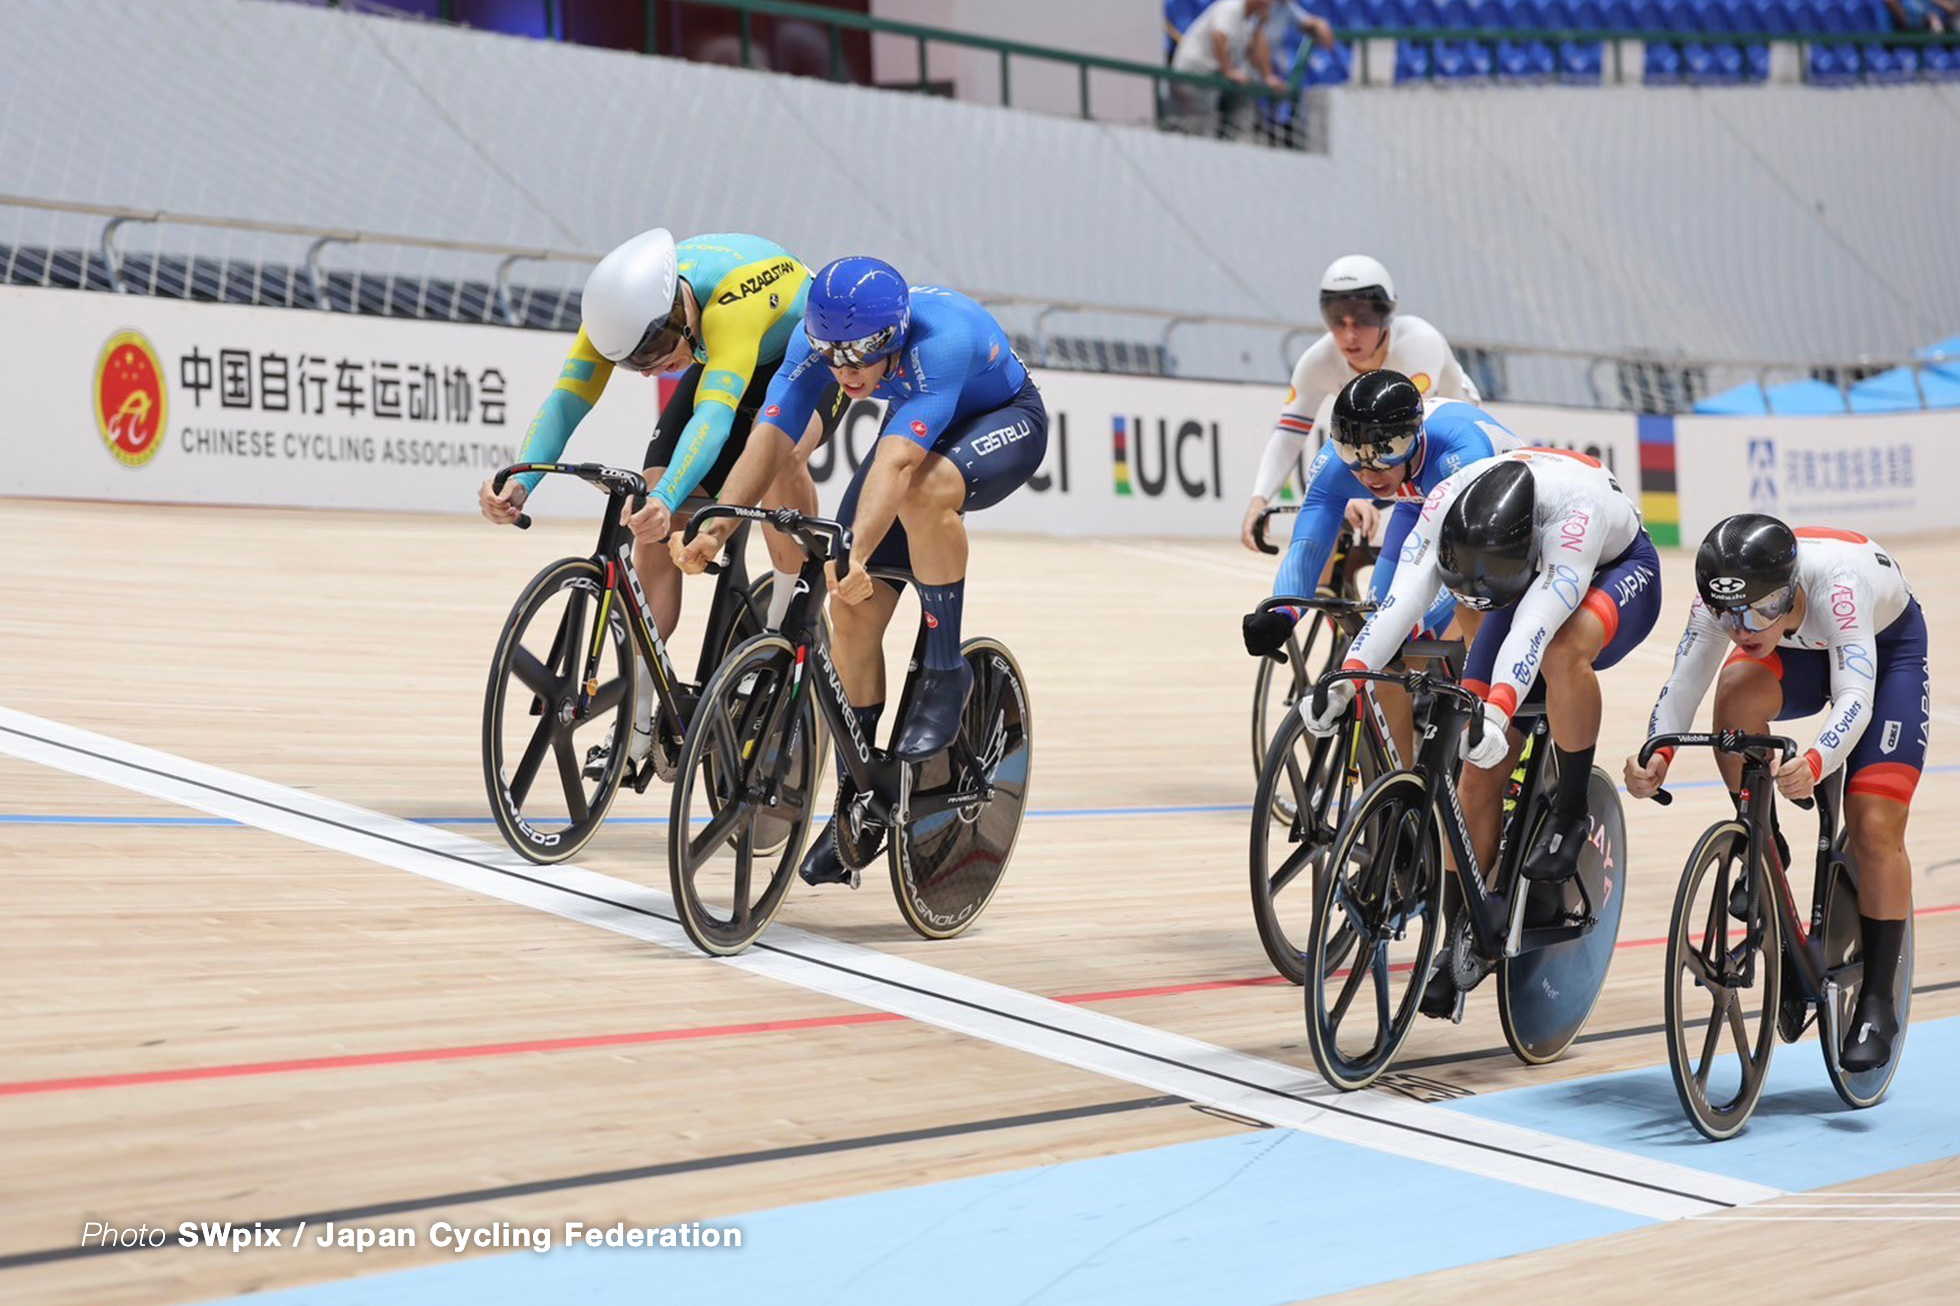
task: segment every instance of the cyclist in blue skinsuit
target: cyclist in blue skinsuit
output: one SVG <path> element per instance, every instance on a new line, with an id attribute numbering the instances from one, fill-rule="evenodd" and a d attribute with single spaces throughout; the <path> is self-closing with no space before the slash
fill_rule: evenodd
<path id="1" fill-rule="evenodd" d="M 1352 500 L 1395 499 L 1373 575 L 1372 598 L 1379 604 L 1394 577 L 1401 551 L 1431 489 L 1460 468 L 1519 446 L 1521 441 L 1492 416 L 1469 402 L 1425 398 L 1409 378 L 1398 372 L 1384 369 L 1361 373 L 1346 384 L 1333 403 L 1330 437 L 1308 468 L 1303 504 L 1275 580 L 1275 595 L 1314 594 Z M 1303 611 L 1288 606 L 1245 617 L 1243 635 L 1248 653 L 1261 657 L 1281 649 Z M 1407 694 L 1391 686 L 1381 686 L 1378 694 L 1400 749 L 1407 755 L 1414 736 Z M 1441 632 L 1449 626 L 1456 605 L 1446 589 L 1421 619 L 1421 628 Z M 1474 634 L 1474 616 L 1460 617 L 1466 637 Z"/>
<path id="2" fill-rule="evenodd" d="M 1393 579 L 1400 551 L 1429 491 L 1461 467 L 1519 446 L 1521 441 L 1487 412 L 1467 402 L 1444 399 L 1426 401 L 1410 379 L 1387 369 L 1359 374 L 1342 389 L 1333 408 L 1331 437 L 1308 467 L 1306 493 L 1272 591 L 1276 595 L 1313 593 L 1332 551 L 1350 501 L 1369 499 L 1396 500 L 1373 575 L 1372 594 L 1378 603 Z M 1244 639 L 1249 654 L 1263 656 L 1279 650 L 1302 613 L 1290 607 L 1244 618 Z M 1447 625 L 1453 607 L 1446 593 L 1424 618 L 1423 626 L 1437 630 Z"/>
<path id="3" fill-rule="evenodd" d="M 1048 417 L 1041 396 L 993 315 L 965 295 L 935 287 L 908 287 L 893 268 L 878 260 L 854 256 L 827 265 L 812 280 L 802 334 L 791 342 L 748 444 L 721 491 L 725 502 L 753 504 L 773 479 L 832 379 L 849 399 L 882 398 L 891 405 L 874 455 L 859 468 L 838 511 L 854 535 L 849 571 L 830 575 L 833 651 L 864 742 L 872 739 L 885 696 L 882 638 L 900 592 L 890 583 L 874 583 L 865 568 L 872 565 L 907 568 L 917 580 L 928 634 L 915 700 L 893 741 L 893 751 L 908 760 L 931 757 L 951 741 L 972 682 L 959 648 L 968 547 L 962 514 L 996 505 L 1037 471 L 1046 452 Z M 674 545 L 682 571 L 697 572 L 714 557 L 735 524 L 724 519 L 705 526 L 691 546 Z M 849 881 L 829 833 L 807 855 L 800 873 L 811 883 Z"/>

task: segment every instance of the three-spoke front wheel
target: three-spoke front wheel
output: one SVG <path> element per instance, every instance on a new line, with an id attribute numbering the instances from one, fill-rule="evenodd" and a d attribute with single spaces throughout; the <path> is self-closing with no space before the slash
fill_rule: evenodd
<path id="1" fill-rule="evenodd" d="M 1441 838 L 1424 782 L 1410 771 L 1385 776 L 1360 799 L 1335 838 L 1317 897 L 1307 961 L 1306 1012 L 1310 1047 L 1317 1067 L 1330 1084 L 1347 1091 L 1368 1087 L 1388 1068 L 1413 1027 L 1440 938 L 1444 880 Z M 1345 970 L 1333 959 L 1344 946 L 1353 949 Z"/>
<path id="2" fill-rule="evenodd" d="M 499 637 L 485 693 L 482 750 L 487 797 L 500 831 L 513 849 L 536 863 L 559 863 L 575 855 L 597 831 L 618 790 L 634 708 L 633 645 L 622 603 L 607 603 L 604 573 L 590 559 L 564 559 L 545 568 L 523 589 Z M 584 775 L 585 757 L 594 747 L 604 748 L 605 765 L 595 778 Z"/>
<path id="3" fill-rule="evenodd" d="M 1749 836 L 1739 821 L 1713 825 L 1696 845 L 1683 871 L 1671 919 L 1666 956 L 1665 1014 L 1670 1064 L 1679 1099 L 1695 1128 L 1712 1141 L 1732 1137 L 1745 1126 L 1762 1092 L 1775 1045 L 1782 956 L 1778 919 L 1770 884 L 1758 883 L 1749 898 L 1749 920 L 1737 920 L 1730 912 L 1732 890 L 1746 875 Z"/>
<path id="4" fill-rule="evenodd" d="M 779 635 L 761 635 L 741 645 L 724 660 L 704 691 L 680 756 L 669 826 L 669 865 L 673 897 L 687 936 L 706 952 L 725 956 L 746 949 L 767 927 L 785 899 L 812 819 L 817 759 L 815 716 L 809 683 L 799 683 L 795 650 Z"/>

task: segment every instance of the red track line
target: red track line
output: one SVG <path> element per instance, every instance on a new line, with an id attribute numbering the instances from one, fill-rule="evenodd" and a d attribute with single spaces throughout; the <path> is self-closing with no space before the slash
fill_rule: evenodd
<path id="1" fill-rule="evenodd" d="M 868 1012 L 798 1019 L 506 1043 L 180 1068 L 170 1070 L 0 1083 L 0 1097 L 325 1070 L 455 1060 L 612 1047 L 812 1029 L 899 1022 L 908 1019 L 891 1013 Z M 1061 995 L 1053 1000 L 1075 1005 L 1241 988 L 1285 985 L 1284 978 L 1278 975 Z M 1664 945 L 1666 938 L 1617 941 L 1615 950 Z M 1960 911 L 1960 903 L 1916 910 L 1915 917 Z"/>

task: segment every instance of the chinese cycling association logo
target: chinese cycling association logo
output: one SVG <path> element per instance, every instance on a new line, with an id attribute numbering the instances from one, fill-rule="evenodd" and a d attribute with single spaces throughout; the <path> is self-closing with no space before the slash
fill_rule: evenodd
<path id="1" fill-rule="evenodd" d="M 98 429 L 111 455 L 127 467 L 140 467 L 151 461 L 162 447 L 167 417 L 167 392 L 158 355 L 148 340 L 138 332 L 126 330 L 113 335 L 99 355 L 94 381 L 94 403 Z"/>

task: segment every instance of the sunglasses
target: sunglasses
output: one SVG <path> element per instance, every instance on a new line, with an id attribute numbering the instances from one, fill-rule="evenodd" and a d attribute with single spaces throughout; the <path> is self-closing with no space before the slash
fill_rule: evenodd
<path id="1" fill-rule="evenodd" d="M 850 341 L 824 341 L 811 338 L 810 343 L 814 352 L 836 367 L 864 367 L 884 356 L 899 329 L 894 325 L 881 330 L 869 336 Z"/>
<path id="2" fill-rule="evenodd" d="M 1402 465 L 1411 455 L 1417 438 L 1413 433 L 1359 445 L 1351 444 L 1338 440 L 1331 441 L 1338 457 L 1350 468 L 1373 471 L 1383 471 Z"/>
<path id="3" fill-rule="evenodd" d="M 681 344 L 685 343 L 691 352 L 696 346 L 696 340 L 687 323 L 685 304 L 678 295 L 673 309 L 666 319 L 650 324 L 639 345 L 620 364 L 634 370 L 645 370 L 672 355 Z"/>
<path id="4" fill-rule="evenodd" d="M 1787 615 L 1794 607 L 1795 585 L 1789 585 L 1764 597 L 1755 603 L 1729 608 L 1710 607 L 1710 611 L 1719 625 L 1726 631 L 1754 634 L 1763 632 Z"/>
<path id="5" fill-rule="evenodd" d="M 1320 302 L 1323 319 L 1329 329 L 1338 328 L 1350 319 L 1357 326 L 1371 328 L 1383 328 L 1392 317 L 1393 306 L 1378 298 L 1352 295 L 1324 295 Z"/>

